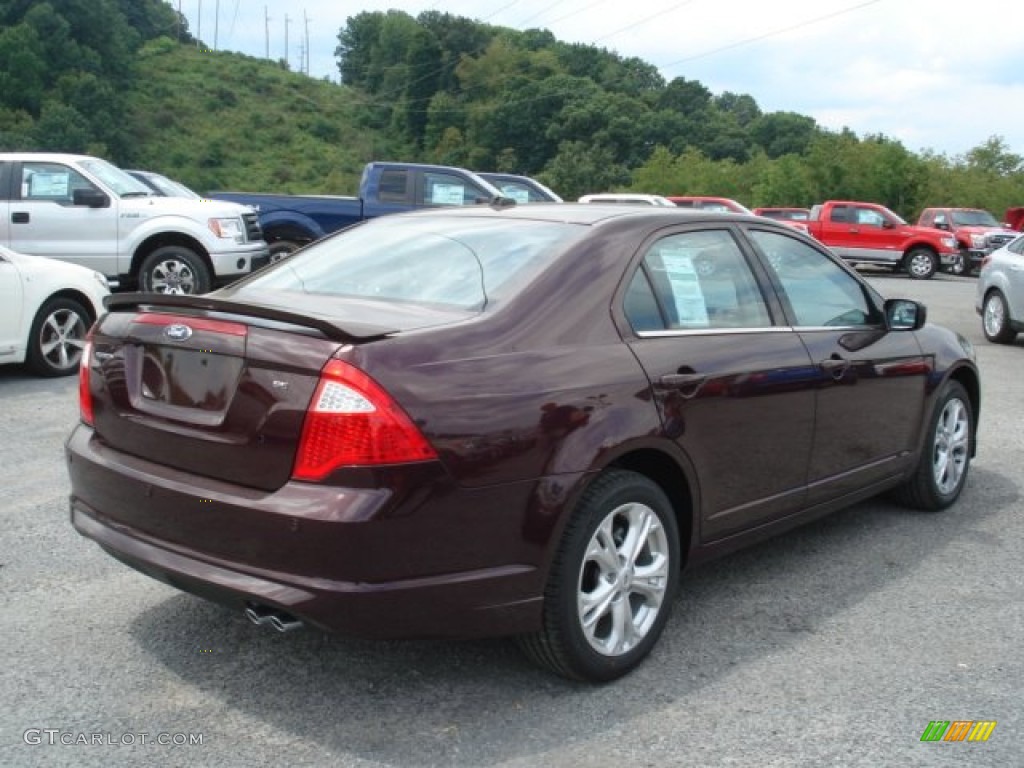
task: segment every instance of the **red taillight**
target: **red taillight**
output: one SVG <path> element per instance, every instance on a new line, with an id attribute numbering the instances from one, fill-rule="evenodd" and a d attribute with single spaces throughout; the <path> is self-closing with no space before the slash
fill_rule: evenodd
<path id="1" fill-rule="evenodd" d="M 79 377 L 79 390 L 80 420 L 91 427 L 94 423 L 93 400 L 91 390 L 91 359 L 93 343 L 92 339 L 93 335 L 91 330 L 87 335 L 80 362 Z"/>
<path id="2" fill-rule="evenodd" d="M 341 361 L 331 360 L 322 370 L 320 380 L 306 415 L 292 476 L 300 480 L 320 480 L 339 467 L 389 464 L 436 459 L 436 453 L 406 413 L 377 383 L 361 370 Z"/>

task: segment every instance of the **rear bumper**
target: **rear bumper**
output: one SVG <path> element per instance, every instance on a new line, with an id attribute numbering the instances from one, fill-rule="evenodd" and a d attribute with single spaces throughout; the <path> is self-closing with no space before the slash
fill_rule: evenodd
<path id="1" fill-rule="evenodd" d="M 288 483 L 277 492 L 265 493 L 159 467 L 105 447 L 89 427 L 78 426 L 67 441 L 66 451 L 72 487 L 71 521 L 77 531 L 129 566 L 182 590 L 241 610 L 253 603 L 278 609 L 322 630 L 370 638 L 427 637 L 478 637 L 516 634 L 540 628 L 543 570 L 538 564 L 545 547 L 522 540 L 523 522 L 501 514 L 500 497 L 530 496 L 526 488 L 468 491 L 450 488 L 443 508 L 418 500 L 398 504 L 390 491 Z M 452 540 L 461 523 L 464 537 Z M 439 531 L 432 541 L 428 534 L 432 527 Z M 462 518 L 453 528 L 452 514 Z"/>

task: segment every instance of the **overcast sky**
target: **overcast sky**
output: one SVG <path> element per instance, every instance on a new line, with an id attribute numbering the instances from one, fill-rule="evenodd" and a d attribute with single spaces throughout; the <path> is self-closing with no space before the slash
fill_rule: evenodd
<path id="1" fill-rule="evenodd" d="M 1007 0 L 741 0 L 651 0 L 638 4 L 621 0 L 407 0 L 393 2 L 316 0 L 172 0 L 187 18 L 191 32 L 213 46 L 218 5 L 217 47 L 263 57 L 269 28 L 270 58 L 285 58 L 285 20 L 288 16 L 288 57 L 292 70 L 302 70 L 301 49 L 308 17 L 310 75 L 339 81 L 335 52 L 338 32 L 350 17 L 365 11 L 403 10 L 413 16 L 425 10 L 437 10 L 512 29 L 546 28 L 561 41 L 587 43 L 641 59 L 659 68 L 667 81 L 677 77 L 700 81 L 716 95 L 725 91 L 750 94 L 764 111 L 791 111 L 810 116 L 827 129 L 848 127 L 861 136 L 881 132 L 917 152 L 928 149 L 952 156 L 961 155 L 995 135 L 1001 137 L 1013 153 L 1024 154 L 1024 57 L 1017 32 L 1019 14 Z"/>

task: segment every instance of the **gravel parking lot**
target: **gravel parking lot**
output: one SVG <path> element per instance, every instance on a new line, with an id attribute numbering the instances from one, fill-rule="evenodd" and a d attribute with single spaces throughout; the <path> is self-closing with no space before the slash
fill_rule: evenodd
<path id="1" fill-rule="evenodd" d="M 6 620 L 0 634 L 7 661 L 0 672 L 0 765 L 21 766 L 574 766 L 1019 766 L 1024 749 L 1024 584 L 1021 459 L 1024 441 L 1019 388 L 1024 366 L 1024 338 L 1006 348 L 985 342 L 973 307 L 975 280 L 941 275 L 929 282 L 873 273 L 870 280 L 886 295 L 922 299 L 931 319 L 957 329 L 975 343 L 984 383 L 979 452 L 959 505 L 939 515 L 910 512 L 882 500 L 870 501 L 705 567 L 685 579 L 672 619 L 651 658 L 629 677 L 603 688 L 570 684 L 531 667 L 510 642 L 363 642 L 306 631 L 282 635 L 253 626 L 241 615 L 170 589 L 120 564 L 71 529 L 62 442 L 77 417 L 77 380 L 39 380 L 13 366 L 0 367 L 0 587 Z M 933 720 L 990 720 L 998 723 L 986 743 L 921 743 L 921 734 Z"/>

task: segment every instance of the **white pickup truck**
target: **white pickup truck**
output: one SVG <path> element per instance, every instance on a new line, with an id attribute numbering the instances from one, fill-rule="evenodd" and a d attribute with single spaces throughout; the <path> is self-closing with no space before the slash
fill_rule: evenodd
<path id="1" fill-rule="evenodd" d="M 256 212 L 244 206 L 219 200 L 197 200 L 155 196 L 146 186 L 106 160 L 82 155 L 43 153 L 0 153 L 0 243 L 16 251 L 77 263 L 106 275 L 112 287 L 126 287 L 161 293 L 203 293 L 246 274 L 270 261 Z"/>

